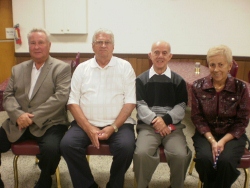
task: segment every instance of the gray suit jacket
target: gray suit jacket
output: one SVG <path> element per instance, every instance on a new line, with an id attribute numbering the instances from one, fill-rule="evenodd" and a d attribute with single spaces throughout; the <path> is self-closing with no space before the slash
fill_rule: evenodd
<path id="1" fill-rule="evenodd" d="M 45 133 L 47 129 L 54 125 L 58 125 L 59 124 L 67 126 L 69 125 L 66 112 L 65 106 L 69 96 L 71 75 L 70 65 L 62 61 L 56 59 L 49 56 L 44 65 L 38 78 L 30 100 L 28 96 L 31 82 L 31 73 L 33 65 L 33 60 L 29 60 L 17 65 L 12 68 L 12 74 L 7 87 L 4 93 L 4 107 L 8 114 L 9 118 L 3 122 L 2 126 L 6 132 L 10 142 L 14 142 L 18 140 L 26 129 L 19 130 L 16 121 L 20 115 L 26 112 L 30 113 L 34 115 L 32 119 L 34 123 L 29 126 L 30 132 L 37 137 L 41 137 Z"/>

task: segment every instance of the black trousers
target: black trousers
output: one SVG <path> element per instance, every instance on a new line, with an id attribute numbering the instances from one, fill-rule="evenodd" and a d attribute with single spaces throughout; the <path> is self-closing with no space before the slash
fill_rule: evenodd
<path id="1" fill-rule="evenodd" d="M 92 186 L 95 182 L 89 165 L 86 159 L 85 149 L 91 142 L 87 134 L 79 127 L 75 121 L 73 121 L 70 128 L 62 139 L 60 148 L 63 156 L 67 163 L 72 182 L 75 188 L 88 188 Z M 107 141 L 110 147 L 110 151 L 113 156 L 113 161 L 111 165 L 109 182 L 108 183 L 108 187 L 115 188 L 122 188 L 124 183 L 124 176 L 132 161 L 135 145 L 134 125 L 130 124 L 125 124 L 120 127 L 118 132 L 112 134 Z"/>
<path id="2" fill-rule="evenodd" d="M 223 152 L 219 156 L 216 170 L 213 167 L 213 163 L 214 163 L 212 154 L 212 150 L 211 145 L 203 135 L 196 131 L 192 138 L 194 143 L 194 147 L 196 152 L 196 158 L 195 160 L 196 164 L 195 166 L 201 180 L 204 184 L 204 188 L 230 188 L 232 184 L 233 184 L 240 174 L 240 172 L 236 169 L 243 154 L 246 143 L 246 134 L 242 135 L 239 139 L 234 139 L 226 143 Z M 219 137 L 214 136 L 217 141 L 224 136 L 217 136 Z"/>
<path id="3" fill-rule="evenodd" d="M 48 188 L 46 187 L 51 188 L 51 184 L 52 182 L 51 177 L 55 172 L 58 165 L 60 161 L 60 142 L 62 138 L 67 130 L 67 127 L 64 125 L 55 125 L 48 129 L 45 134 L 41 137 L 36 137 L 31 134 L 29 130 L 30 129 L 27 129 L 17 142 L 19 141 L 23 141 L 29 139 L 33 139 L 37 141 L 39 146 L 40 150 L 41 153 L 37 156 L 39 160 L 39 167 L 41 170 L 40 179 L 39 177 L 38 183 L 41 187 Z M 0 131 L 0 154 L 8 151 L 11 147 L 11 143 L 8 139 L 5 131 L 1 126 Z"/>

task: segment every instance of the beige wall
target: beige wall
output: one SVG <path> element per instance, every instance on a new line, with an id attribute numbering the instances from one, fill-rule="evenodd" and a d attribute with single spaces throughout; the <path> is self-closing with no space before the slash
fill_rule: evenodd
<path id="1" fill-rule="evenodd" d="M 249 45 L 250 47 L 250 26 L 249 22 L 250 18 L 250 0 L 185 0 L 131 0 L 127 1 L 107 0 L 103 1 L 97 0 L 87 0 L 87 20 L 81 17 L 79 17 L 83 24 L 87 24 L 87 34 L 65 34 L 59 35 L 57 34 L 51 35 L 52 46 L 51 47 L 51 52 L 56 53 L 72 53 L 80 51 L 82 53 L 92 53 L 91 42 L 93 33 L 99 28 L 106 28 L 112 30 L 115 36 L 115 53 L 134 54 L 145 54 L 149 52 L 153 42 L 161 39 L 170 42 L 173 54 L 184 54 L 205 55 L 210 47 L 221 44 L 227 45 L 231 48 L 235 56 L 250 56 Z M 17 53 L 23 53 L 28 52 L 27 37 L 27 33 L 34 27 L 46 27 L 44 0 L 12 0 L 13 6 L 13 21 L 20 24 L 24 44 L 14 50 Z M 76 14 L 71 12 L 73 6 L 77 6 L 77 3 L 73 0 L 70 9 L 64 13 L 69 17 Z M 60 16 L 58 23 L 63 19 Z M 52 20 L 57 21 L 55 16 Z"/>

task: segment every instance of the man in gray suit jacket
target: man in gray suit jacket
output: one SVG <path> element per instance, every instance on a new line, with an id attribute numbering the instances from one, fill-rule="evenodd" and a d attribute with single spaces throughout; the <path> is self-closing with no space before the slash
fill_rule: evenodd
<path id="1" fill-rule="evenodd" d="M 66 131 L 69 125 L 65 108 L 66 103 L 68 99 L 70 88 L 71 73 L 70 66 L 66 63 L 51 57 L 49 54 L 51 43 L 45 31 L 41 29 L 33 29 L 28 35 L 29 51 L 32 59 L 12 67 L 12 75 L 4 94 L 4 107 L 7 112 L 9 117 L 2 125 L 0 129 L 0 153 L 7 152 L 10 148 L 12 143 L 28 139 L 35 139 L 38 143 L 41 153 L 39 156 L 39 166 L 41 170 L 40 178 L 34 188 L 51 188 L 52 182 L 51 175 L 54 174 L 60 160 L 60 151 L 59 147 L 61 139 Z M 0 188 L 5 186 L 0 178 Z"/>

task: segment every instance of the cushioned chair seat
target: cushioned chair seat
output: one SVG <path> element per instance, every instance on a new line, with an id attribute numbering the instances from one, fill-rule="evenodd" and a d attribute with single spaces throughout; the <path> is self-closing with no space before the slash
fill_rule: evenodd
<path id="1" fill-rule="evenodd" d="M 90 159 L 90 155 L 113 155 L 110 152 L 109 146 L 110 145 L 105 142 L 105 141 L 101 141 L 100 144 L 100 148 L 98 149 L 91 144 L 86 148 L 86 156 L 88 163 Z"/>
<path id="2" fill-rule="evenodd" d="M 160 162 L 165 162 L 166 163 L 167 162 L 166 157 L 164 152 L 164 148 L 163 145 L 161 145 L 159 146 L 160 158 Z"/>
<path id="3" fill-rule="evenodd" d="M 100 142 L 100 148 L 98 149 L 91 144 L 87 147 L 86 151 L 86 155 L 112 155 L 110 152 L 109 146 L 108 144 L 104 142 Z"/>
<path id="4" fill-rule="evenodd" d="M 250 166 L 250 151 L 247 149 L 246 148 L 244 154 L 241 158 L 240 163 L 238 166 L 238 168 L 249 168 Z"/>
<path id="5" fill-rule="evenodd" d="M 28 141 L 24 141 L 19 143 L 12 144 L 11 148 L 13 153 L 16 155 L 36 155 L 40 153 L 40 150 L 38 145 L 36 141 L 32 140 L 26 140 Z"/>

